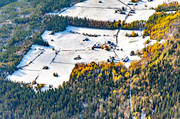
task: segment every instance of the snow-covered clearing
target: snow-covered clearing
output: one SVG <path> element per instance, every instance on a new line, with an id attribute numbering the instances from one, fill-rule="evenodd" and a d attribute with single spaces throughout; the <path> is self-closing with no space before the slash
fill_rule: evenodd
<path id="1" fill-rule="evenodd" d="M 91 48 L 93 44 L 97 43 L 95 42 L 103 43 L 109 40 L 116 42 L 115 41 L 114 35 L 116 34 L 117 30 L 111 30 L 93 29 L 89 28 L 73 27 L 67 27 L 67 29 L 66 31 L 57 33 L 53 35 L 48 35 L 52 32 L 48 31 L 46 31 L 42 36 L 42 37 L 44 40 L 49 42 L 49 44 L 57 49 L 63 50 L 67 50 L 84 49 Z M 87 35 L 98 35 L 98 37 L 90 37 Z M 82 41 L 86 38 L 90 39 L 88 40 L 90 41 Z M 83 34 L 84 32 L 84 36 Z"/>
<path id="2" fill-rule="evenodd" d="M 117 0 L 86 0 L 86 1 L 79 3 L 78 2 L 75 6 L 91 7 L 95 7 L 108 8 L 120 8 L 124 6 L 124 5 Z M 128 0 L 120 0 L 123 2 L 127 3 Z"/>
<path id="3" fill-rule="evenodd" d="M 91 19 L 95 20 L 108 21 L 121 20 L 125 20 L 126 15 L 117 13 L 115 13 L 115 10 L 119 9 L 123 7 L 125 7 L 125 5 L 121 3 L 117 0 L 88 0 L 77 4 L 72 7 L 71 7 L 60 14 L 58 15 L 74 17 L 85 18 L 85 17 Z M 126 11 L 126 13 L 127 15 L 128 11 Z M 124 1 L 126 0 L 122 0 Z"/>
<path id="4" fill-rule="evenodd" d="M 143 20 L 147 21 L 151 15 L 153 15 L 155 12 L 155 10 L 136 10 L 134 14 L 131 14 L 131 16 L 128 16 L 126 20 L 126 23 L 130 23 L 137 20 Z"/>
<path id="5" fill-rule="evenodd" d="M 140 0 L 136 6 L 135 3 L 129 2 L 132 0 L 120 0 L 121 1 L 121 2 L 119 2 L 119 0 L 91 0 L 87 0 L 83 2 L 81 2 L 76 4 L 75 6 L 91 7 L 111 8 L 122 8 L 124 5 L 125 7 L 125 5 L 121 3 L 122 1 L 124 3 L 126 4 L 131 3 L 133 4 L 129 6 L 132 7 L 133 9 L 133 7 L 141 9 L 146 9 L 144 8 L 148 9 L 154 7 L 152 8 L 156 8 L 159 4 L 168 3 L 175 1 L 179 2 L 180 4 L 180 1 L 178 0 L 154 0 L 150 1 L 146 0 Z M 145 6 L 146 5 L 148 6 Z"/>
<path id="6" fill-rule="evenodd" d="M 132 32 L 132 30 L 121 30 L 119 34 L 118 35 L 118 43 L 119 49 L 123 49 L 123 51 L 120 50 L 116 51 L 117 54 L 120 59 L 121 59 L 126 56 L 128 56 L 130 60 L 130 61 L 125 63 L 125 66 L 128 67 L 130 66 L 130 62 L 133 60 L 140 60 L 140 57 L 136 56 L 130 56 L 131 51 L 137 52 L 135 51 L 140 50 L 145 47 L 145 41 L 149 39 L 149 37 L 147 37 L 143 39 L 142 37 L 143 31 L 135 30 L 135 33 L 138 33 L 139 36 L 135 37 L 126 37 L 125 35 L 126 33 L 131 34 Z"/>
<path id="7" fill-rule="evenodd" d="M 115 10 L 114 9 L 98 8 L 84 7 L 80 7 L 74 6 L 70 8 L 60 14 L 60 15 L 65 16 L 75 17 L 82 18 L 86 18 L 96 20 L 104 21 L 125 20 L 126 15 L 124 14 L 115 13 Z M 128 13 L 127 11 L 126 14 Z"/>
<path id="8" fill-rule="evenodd" d="M 36 80 L 37 83 L 42 84 L 53 85 L 53 87 L 57 87 L 63 83 L 63 81 L 68 81 L 71 73 L 76 63 L 89 63 L 93 61 L 98 62 L 102 61 L 106 61 L 111 57 L 115 56 L 113 50 L 107 51 L 104 49 L 96 48 L 92 51 L 92 46 L 97 43 L 102 44 L 108 41 L 115 43 L 115 35 L 118 30 L 111 30 L 93 29 L 87 28 L 73 27 L 69 26 L 66 31 L 57 33 L 53 34 L 55 35 L 50 35 L 51 31 L 45 31 L 42 37 L 44 40 L 48 41 L 51 46 L 50 48 L 34 45 L 33 45 L 31 49 L 24 57 L 18 67 L 21 67 L 27 64 L 29 65 L 23 68 L 18 70 L 8 77 L 10 80 L 19 82 L 30 83 Z M 129 56 L 130 60 L 141 59 L 136 56 L 130 56 L 131 49 L 135 51 L 144 48 L 144 43 L 148 38 L 142 39 L 141 36 L 134 38 L 126 37 L 125 34 L 126 32 L 131 33 L 132 31 L 121 30 L 119 37 L 118 46 L 116 52 L 119 57 L 115 57 L 117 62 L 122 60 L 120 59 L 126 57 L 124 56 Z M 80 55 L 81 59 L 77 60 L 73 59 L 79 55 Z M 143 33 L 140 31 L 135 31 L 140 35 Z M 57 73 L 58 77 L 53 76 L 53 73 Z M 44 66 L 48 66 L 49 69 L 43 69 Z M 98 35 L 95 37 L 89 36 L 91 35 Z M 126 65 L 130 65 L 130 62 L 127 62 Z M 55 56 L 57 51 L 61 51 Z M 88 41 L 83 41 L 84 39 L 88 39 Z M 35 60 L 30 64 L 28 64 L 33 60 Z M 52 50 L 53 47 L 56 50 Z M 120 51 L 122 47 L 123 51 Z M 39 55 L 42 51 L 43 53 Z"/>
<path id="9" fill-rule="evenodd" d="M 126 4 L 131 3 L 130 0 L 92 0 L 89 0 L 82 2 L 75 5 L 74 6 L 67 9 L 65 11 L 60 13 L 59 15 L 66 16 L 83 18 L 87 18 L 95 20 L 108 21 L 121 20 L 125 20 L 127 14 L 130 9 L 125 5 L 120 2 L 121 1 Z M 155 8 L 160 4 L 161 4 L 165 2 L 168 3 L 174 1 L 179 1 L 177 0 L 154 0 L 150 2 L 147 1 L 149 0 L 142 0 L 135 5 L 135 3 L 129 4 L 129 5 L 132 9 L 136 9 L 136 14 L 131 14 L 133 15 L 129 17 L 127 21 L 128 23 L 133 21 L 136 20 L 148 20 L 149 16 L 150 16 L 156 11 L 151 9 L 153 8 Z M 115 13 L 115 10 L 120 9 L 122 8 L 123 7 L 127 8 L 126 14 Z"/>

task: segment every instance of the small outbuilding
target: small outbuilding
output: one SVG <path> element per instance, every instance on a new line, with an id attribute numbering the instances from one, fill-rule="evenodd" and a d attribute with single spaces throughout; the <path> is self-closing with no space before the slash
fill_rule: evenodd
<path id="1" fill-rule="evenodd" d="M 43 69 L 44 70 L 48 70 L 50 68 L 48 66 L 44 66 Z"/>
<path id="2" fill-rule="evenodd" d="M 128 56 L 124 57 L 126 58 L 122 58 L 123 63 L 124 62 L 128 62 L 130 60 Z"/>
<path id="3" fill-rule="evenodd" d="M 82 59 L 79 54 L 78 56 L 74 58 L 74 60 L 78 60 Z"/>
<path id="4" fill-rule="evenodd" d="M 91 41 L 87 38 L 86 38 L 82 41 Z"/>
<path id="5" fill-rule="evenodd" d="M 53 75 L 55 77 L 59 77 L 58 73 L 54 72 Z"/>

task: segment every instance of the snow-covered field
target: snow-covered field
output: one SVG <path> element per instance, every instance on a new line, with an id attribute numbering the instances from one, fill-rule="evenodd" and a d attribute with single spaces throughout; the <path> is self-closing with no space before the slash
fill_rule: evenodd
<path id="1" fill-rule="evenodd" d="M 124 6 L 122 3 L 117 0 L 86 0 L 86 1 L 79 3 L 78 2 L 75 6 L 91 7 L 95 7 L 106 8 L 120 8 Z M 121 0 L 122 2 L 126 3 L 129 1 L 127 0 Z"/>
<path id="2" fill-rule="evenodd" d="M 90 7 L 108 8 L 122 8 L 124 6 L 126 6 L 120 2 L 122 2 L 126 4 L 131 3 L 130 1 L 132 0 L 87 0 L 83 2 L 81 2 L 76 4 L 75 6 Z M 153 0 L 149 2 L 148 0 L 140 0 L 140 2 L 138 2 L 138 5 L 136 5 L 133 3 L 134 4 L 129 6 L 133 8 L 134 7 L 141 9 L 148 8 L 152 8 L 152 7 L 154 8 L 158 6 L 159 4 L 168 3 L 175 1 L 179 2 L 180 4 L 180 1 L 178 0 Z M 147 7 L 144 6 L 147 5 Z"/>
<path id="3" fill-rule="evenodd" d="M 116 43 L 115 36 L 114 36 L 117 32 L 117 30 L 109 30 L 93 29 L 87 28 L 73 27 L 69 26 L 66 31 L 57 33 L 53 35 L 50 35 L 51 31 L 47 31 L 41 36 L 44 40 L 48 41 L 51 46 L 50 48 L 34 45 L 28 53 L 24 57 L 18 67 L 21 67 L 27 64 L 29 65 L 23 68 L 18 70 L 8 77 L 10 80 L 19 82 L 30 83 L 36 80 L 37 83 L 42 84 L 53 85 L 53 87 L 57 87 L 63 83 L 63 81 L 68 81 L 71 73 L 76 63 L 89 63 L 93 61 L 98 62 L 102 61 L 106 61 L 111 57 L 115 56 L 114 51 L 107 51 L 104 49 L 98 49 L 92 50 L 92 46 L 97 43 L 102 44 L 109 41 Z M 132 31 L 121 30 L 119 34 L 119 44 L 116 51 L 117 55 L 116 60 L 119 61 L 126 56 L 129 56 L 130 60 L 139 59 L 139 57 L 135 56 L 130 56 L 131 49 L 135 51 L 141 49 L 144 47 L 143 43 L 148 39 L 142 39 L 141 36 L 134 38 L 130 38 L 125 36 L 125 32 L 131 33 Z M 79 55 L 80 55 L 81 59 L 79 60 L 75 60 L 73 59 Z M 42 68 L 47 65 L 50 68 L 46 70 Z M 86 35 L 91 35 L 99 35 L 96 37 L 91 37 Z M 57 77 L 53 76 L 53 73 L 57 73 L 59 76 Z M 143 33 L 140 31 L 135 31 L 140 35 Z M 89 41 L 82 41 L 88 37 Z M 56 51 L 60 51 L 55 58 Z M 129 62 L 125 64 L 129 66 Z M 52 50 L 53 47 L 56 50 Z M 123 51 L 120 50 L 122 47 Z M 29 64 L 32 60 L 33 62 Z"/>
<path id="4" fill-rule="evenodd" d="M 108 21 L 121 20 L 125 20 L 126 15 L 125 14 L 123 15 L 124 14 L 115 13 L 115 10 L 114 9 L 98 8 L 84 7 L 80 7 L 74 6 L 70 8 L 60 14 L 60 15 L 65 16 L 75 17 L 82 18 L 86 18 L 95 20 Z M 128 13 L 127 11 L 126 14 Z"/>
<path id="5" fill-rule="evenodd" d="M 60 14 L 60 15 L 65 16 L 77 17 L 82 18 L 86 18 L 84 17 L 91 19 L 105 21 L 123 20 L 125 20 L 126 15 L 117 13 L 115 13 L 116 8 L 117 9 L 119 9 L 126 6 L 117 0 L 86 0 L 86 1 L 79 3 L 68 9 Z M 127 15 L 128 11 L 126 11 L 126 13 Z M 122 1 L 127 1 L 125 0 L 124 0 Z"/>
<path id="6" fill-rule="evenodd" d="M 130 8 L 123 4 L 124 3 L 126 4 L 130 3 L 130 0 L 90 0 L 88 0 L 77 4 L 72 7 L 69 8 L 63 12 L 58 15 L 74 17 L 85 18 L 85 17 L 90 19 L 106 21 L 123 20 L 125 20 L 126 15 L 127 15 Z M 155 8 L 160 4 L 164 3 L 164 2 L 168 3 L 174 1 L 179 1 L 177 0 L 154 0 L 150 2 L 147 1 L 149 0 L 142 0 L 142 1 L 137 3 L 137 5 L 136 6 L 133 2 L 134 5 L 129 5 L 132 9 L 136 9 L 136 14 L 131 14 L 133 15 L 129 17 L 127 21 L 128 23 L 133 21 L 136 20 L 148 20 L 149 16 L 150 16 L 156 11 L 151 9 L 151 8 Z M 122 8 L 123 7 L 127 8 L 126 14 L 115 13 L 115 10 Z M 120 1 L 124 2 L 122 4 Z"/>
<path id="7" fill-rule="evenodd" d="M 137 10 L 136 9 L 135 14 L 131 14 L 131 16 L 128 16 L 126 20 L 126 23 L 130 23 L 137 20 L 143 20 L 147 21 L 151 15 L 153 15 L 155 12 L 155 10 Z"/>
<path id="8" fill-rule="evenodd" d="M 42 36 L 42 37 L 44 40 L 49 42 L 49 44 L 59 50 L 67 50 L 84 49 L 91 48 L 94 43 L 98 42 L 103 43 L 107 41 L 108 40 L 113 40 L 115 43 L 114 35 L 116 34 L 117 30 L 109 30 L 93 29 L 89 28 L 71 27 L 67 27 L 67 29 L 66 31 L 57 33 L 53 35 L 48 35 L 52 32 L 48 31 L 46 31 Z M 90 37 L 83 35 L 83 33 L 89 35 L 101 35 L 98 37 Z M 82 41 L 86 38 L 89 38 L 89 41 L 86 42 Z M 54 41 L 51 41 L 52 40 Z"/>

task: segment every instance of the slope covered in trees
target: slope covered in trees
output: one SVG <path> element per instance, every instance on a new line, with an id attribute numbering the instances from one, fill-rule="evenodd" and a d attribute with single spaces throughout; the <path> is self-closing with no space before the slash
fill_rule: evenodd
<path id="1" fill-rule="evenodd" d="M 180 15 L 178 11 L 176 14 L 170 14 L 155 20 L 155 24 L 151 26 L 150 37 L 159 40 L 164 38 L 166 42 L 162 44 L 157 43 L 151 46 L 146 47 L 142 51 L 144 55 L 142 61 L 134 63 L 131 68 L 132 68 L 132 92 L 133 114 L 139 118 L 142 112 L 149 115 L 153 118 L 178 118 L 179 108 L 179 100 L 180 92 L 179 94 L 180 89 L 178 84 L 180 83 L 180 72 L 179 68 L 180 64 L 180 48 L 179 50 L 180 44 L 180 38 L 178 34 L 180 34 L 179 30 L 180 26 L 179 25 Z M 148 25 L 149 23 L 145 24 Z"/>
<path id="2" fill-rule="evenodd" d="M 180 6 L 177 1 L 174 1 L 168 4 L 169 3 L 163 3 L 162 5 L 158 5 L 158 7 L 156 9 L 157 12 L 163 12 L 172 11 L 176 11 L 180 9 Z"/>
<path id="3" fill-rule="evenodd" d="M 179 100 L 180 92 L 179 94 L 180 88 L 179 90 L 180 77 L 180 73 L 179 68 L 180 64 L 179 59 L 180 52 L 179 47 L 180 39 L 168 38 L 168 40 L 166 44 L 160 45 L 155 44 L 152 49 L 156 47 L 157 48 L 154 52 L 153 50 L 153 56 L 151 53 L 150 59 L 146 60 L 142 63 L 137 66 L 136 67 L 132 72 L 133 72 L 132 83 L 132 96 L 133 114 L 139 118 L 140 118 L 141 113 L 145 113 L 153 118 L 166 118 L 170 119 L 174 118 L 178 118 Z"/>
<path id="4" fill-rule="evenodd" d="M 18 1 L 16 0 L 1 0 L 0 3 L 0 7 L 4 6 L 12 2 Z"/>
<path id="5" fill-rule="evenodd" d="M 128 108 L 126 112 L 129 116 L 129 111 L 128 109 L 129 105 L 126 101 L 128 97 L 128 77 L 130 76 L 127 70 L 121 63 L 117 64 L 112 63 L 110 64 L 106 63 L 102 64 L 91 63 L 86 65 L 84 64 L 77 64 L 71 75 L 70 81 L 65 83 L 57 89 L 48 91 L 43 93 L 39 92 L 36 94 L 32 89 L 27 87 L 29 85 L 18 84 L 12 83 L 8 81 L 0 80 L 1 84 L 1 91 L 0 109 L 2 113 L 0 113 L 0 118 L 35 118 L 33 119 L 40 118 L 74 118 L 72 117 L 80 118 L 80 114 L 83 118 L 104 117 L 112 117 L 117 118 L 119 114 L 121 117 L 125 117 L 123 108 L 124 109 Z M 118 109 L 122 110 L 115 115 L 113 113 Z"/>

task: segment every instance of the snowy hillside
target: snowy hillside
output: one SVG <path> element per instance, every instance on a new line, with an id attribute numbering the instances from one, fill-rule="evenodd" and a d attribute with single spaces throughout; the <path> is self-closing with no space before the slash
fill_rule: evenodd
<path id="1" fill-rule="evenodd" d="M 13 75 L 9 76 L 10 80 L 21 82 L 30 83 L 36 80 L 37 83 L 41 84 L 45 84 L 52 85 L 55 87 L 57 87 L 65 81 L 68 81 L 72 70 L 76 63 L 89 63 L 93 61 L 97 62 L 106 61 L 111 57 L 115 57 L 117 62 L 126 56 L 129 56 L 130 60 L 139 59 L 139 57 L 135 56 L 130 56 L 131 50 L 140 50 L 144 47 L 144 43 L 148 38 L 142 39 L 141 36 L 134 38 L 130 38 L 125 36 L 126 32 L 130 33 L 132 31 L 121 30 L 119 37 L 119 44 L 116 51 L 118 57 L 115 56 L 113 50 L 107 51 L 104 49 L 98 48 L 93 50 L 91 49 L 93 45 L 98 43 L 101 44 L 107 43 L 109 41 L 115 43 L 115 35 L 118 30 L 108 30 L 94 29 L 86 28 L 72 27 L 68 27 L 66 31 L 57 33 L 53 35 L 50 35 L 51 31 L 47 31 L 41 36 L 44 40 L 48 41 L 51 46 L 50 48 L 34 45 L 28 53 L 24 57 L 18 67 L 22 67 L 27 64 L 29 65 L 13 73 Z M 91 37 L 82 34 L 93 34 L 99 35 L 96 37 Z M 75 61 L 75 58 L 80 54 L 81 59 Z M 48 65 L 48 71 L 42 68 Z M 53 73 L 57 73 L 59 76 L 57 77 L 53 76 Z M 59 52 L 55 58 L 55 54 L 58 50 Z M 143 33 L 140 31 L 135 31 L 141 34 Z M 127 62 L 126 65 L 129 66 L 130 62 Z M 86 39 L 89 41 L 82 41 Z M 123 48 L 123 51 L 119 50 Z M 30 64 L 28 63 L 34 61 Z"/>
<path id="2" fill-rule="evenodd" d="M 150 2 L 147 1 L 149 0 L 143 0 L 135 5 L 135 4 L 130 2 L 130 0 L 91 0 L 87 0 L 87 1 L 80 3 L 79 3 L 72 7 L 59 14 L 59 15 L 66 16 L 77 17 L 81 18 L 85 18 L 85 17 L 90 19 L 106 21 L 123 20 L 125 20 L 126 16 L 131 8 L 132 9 L 136 9 L 136 14 L 134 14 L 128 18 L 127 22 L 131 22 L 135 20 L 148 20 L 149 16 L 150 16 L 156 11 L 151 9 L 154 8 L 156 8 L 158 5 L 163 3 L 166 2 L 166 3 L 174 1 L 174 0 L 154 0 Z M 115 10 L 119 9 L 123 8 L 121 7 L 125 7 L 127 9 L 125 13 L 126 14 L 123 14 L 115 13 Z M 129 4 L 129 8 L 125 4 Z M 124 4 L 122 3 L 126 3 Z M 177 1 L 179 0 L 176 0 Z"/>
<path id="3" fill-rule="evenodd" d="M 131 61 L 141 59 L 137 56 L 130 56 L 130 54 L 133 50 L 135 52 L 145 47 L 144 43 L 150 38 L 148 37 L 142 38 L 143 31 L 133 31 L 139 35 L 136 37 L 127 37 L 126 34 L 131 34 L 133 30 L 121 30 L 118 34 L 118 43 L 117 45 L 116 36 L 118 30 L 107 30 L 87 28 L 75 27 L 69 26 L 66 31 L 62 32 L 55 33 L 54 35 L 51 35 L 51 31 L 45 31 L 41 37 L 50 44 L 50 47 L 45 47 L 34 45 L 28 53 L 24 57 L 21 62 L 18 66 L 18 70 L 7 78 L 13 81 L 28 83 L 32 84 L 34 81 L 39 84 L 45 84 L 47 89 L 48 89 L 49 84 L 56 88 L 64 82 L 62 81 L 68 81 L 71 73 L 76 63 L 85 63 L 107 61 L 112 59 L 116 62 L 120 61 L 125 63 L 127 67 L 129 66 Z M 85 17 L 91 19 L 107 21 L 121 20 L 125 20 L 127 14 L 130 9 L 128 7 L 125 14 L 114 13 L 117 8 L 127 7 L 118 0 L 101 0 L 103 1 L 95 0 L 88 0 L 84 2 L 79 3 L 72 7 L 66 10 L 59 15 L 84 18 Z M 133 15 L 127 17 L 126 22 L 131 22 L 135 20 L 146 20 L 156 11 L 149 9 L 152 7 L 156 7 L 160 3 L 167 2 L 167 0 L 155 0 L 152 2 L 146 2 L 148 1 L 139 2 L 136 6 L 130 5 L 133 8 L 137 9 Z M 128 4 L 130 1 L 123 0 L 124 3 Z M 128 57 L 127 61 L 123 60 Z M 152 41 L 151 43 L 156 43 Z"/>

